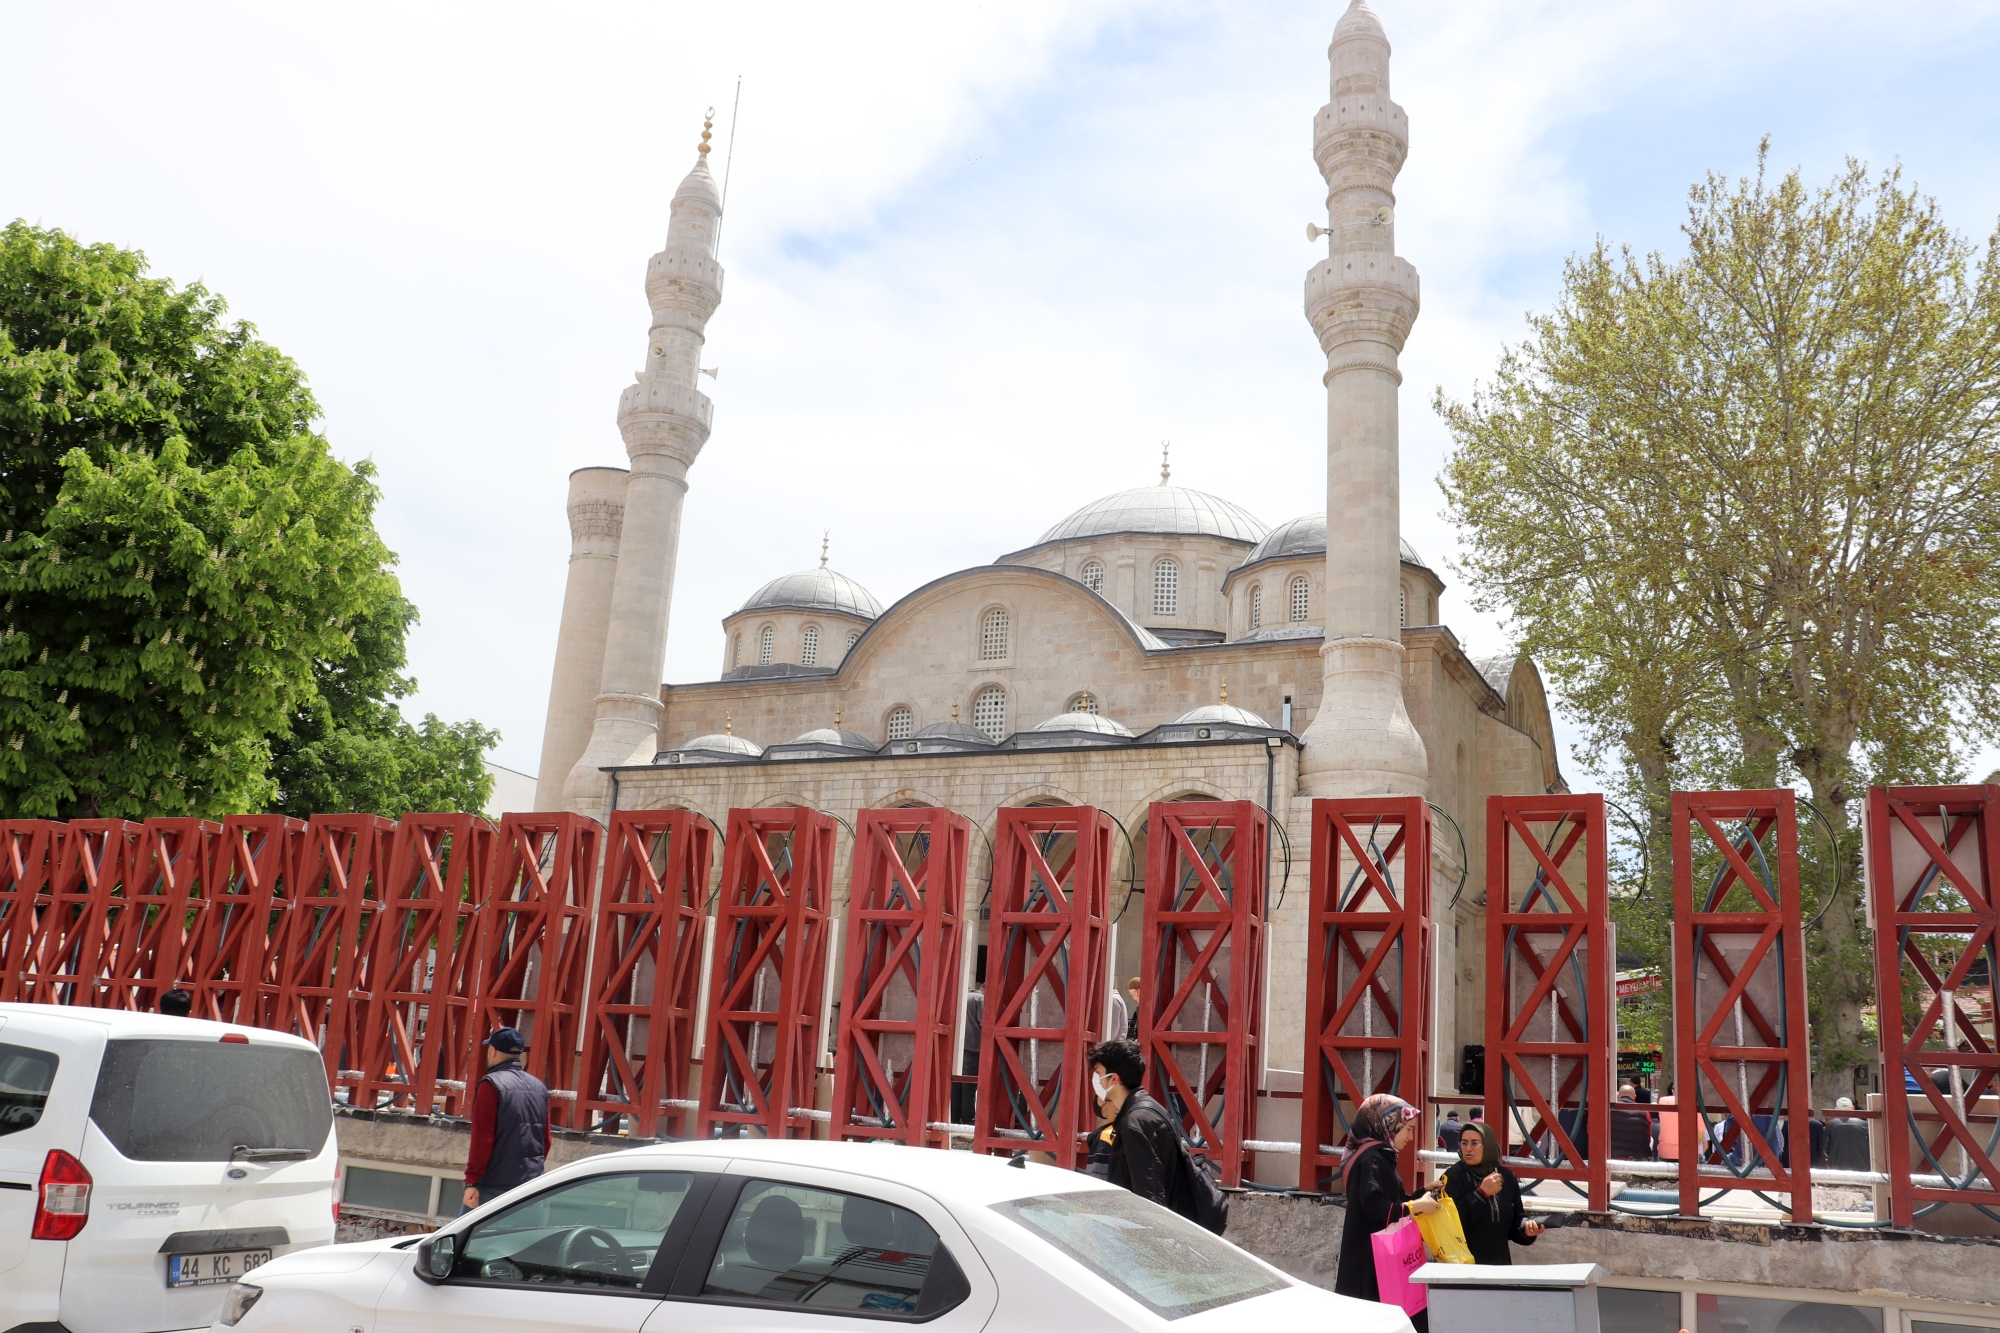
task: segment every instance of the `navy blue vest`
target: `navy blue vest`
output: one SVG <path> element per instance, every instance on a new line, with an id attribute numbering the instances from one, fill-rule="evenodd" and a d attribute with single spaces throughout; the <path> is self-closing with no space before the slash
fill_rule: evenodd
<path id="1" fill-rule="evenodd" d="M 491 1154 L 477 1187 L 487 1198 L 536 1178 L 544 1172 L 548 1116 L 549 1091 L 543 1083 L 523 1069 L 518 1060 L 507 1060 L 489 1070 L 480 1081 L 492 1085 L 498 1097 Z"/>

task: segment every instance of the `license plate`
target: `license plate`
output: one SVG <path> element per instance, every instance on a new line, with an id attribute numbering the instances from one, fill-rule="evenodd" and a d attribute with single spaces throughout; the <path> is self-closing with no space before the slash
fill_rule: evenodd
<path id="1" fill-rule="evenodd" d="M 268 1249 L 200 1254 L 175 1254 L 168 1257 L 167 1283 L 169 1287 L 188 1287 L 232 1283 L 271 1260 L 272 1252 Z"/>

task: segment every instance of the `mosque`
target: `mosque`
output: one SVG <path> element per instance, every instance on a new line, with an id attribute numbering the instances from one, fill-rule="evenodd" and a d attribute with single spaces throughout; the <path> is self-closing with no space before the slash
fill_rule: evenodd
<path id="1" fill-rule="evenodd" d="M 1389 99 L 1389 42 L 1363 0 L 1355 0 L 1334 30 L 1330 101 L 1313 119 L 1314 157 L 1328 188 L 1327 252 L 1305 278 L 1305 315 L 1328 357 L 1327 509 L 1269 524 L 1228 499 L 1174 485 L 1164 456 L 1158 481 L 1095 500 L 991 563 L 943 574 L 889 603 L 826 564 L 772 578 L 723 620 L 724 650 L 712 680 L 661 684 L 680 519 L 691 468 L 711 433 L 711 401 L 696 388 L 705 328 L 724 287 L 713 249 L 721 202 L 707 163 L 709 131 L 673 200 L 667 242 L 645 273 L 653 318 L 642 368 L 618 402 L 629 468 L 585 467 L 569 480 L 572 549 L 551 687 L 536 806 L 607 818 L 611 808 L 686 807 L 724 822 L 731 808 L 804 803 L 851 821 L 857 809 L 925 804 L 959 811 L 987 835 L 974 841 L 971 902 L 988 876 L 991 834 L 999 807 L 1073 802 L 1108 809 L 1125 829 L 1112 904 L 1114 976 L 1137 973 L 1139 911 L 1123 912 L 1131 886 L 1143 884 L 1148 803 L 1173 799 L 1256 800 L 1284 831 L 1271 876 L 1270 971 L 1261 1138 L 1286 1137 L 1282 1108 L 1302 1069 L 1311 799 L 1319 795 L 1424 794 L 1442 814 L 1433 870 L 1438 976 L 1435 1085 L 1452 1088 L 1462 1045 L 1481 1041 L 1485 798 L 1562 789 L 1547 700 L 1533 662 L 1515 654 L 1472 658 L 1444 622 L 1445 581 L 1398 533 L 1397 359 L 1420 304 L 1416 271 L 1395 253 L 1393 181 L 1409 148 L 1404 110 Z M 984 930 L 967 931 L 968 964 Z"/>

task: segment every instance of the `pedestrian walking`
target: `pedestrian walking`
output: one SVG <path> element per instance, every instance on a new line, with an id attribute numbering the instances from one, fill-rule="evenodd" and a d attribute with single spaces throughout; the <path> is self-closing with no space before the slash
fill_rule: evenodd
<path id="1" fill-rule="evenodd" d="M 468 1211 L 542 1174 L 552 1145 L 548 1087 L 521 1066 L 527 1043 L 518 1029 L 503 1026 L 486 1039 L 488 1069 L 475 1088 L 471 1120 L 471 1139 L 464 1179 L 462 1211 Z"/>
<path id="2" fill-rule="evenodd" d="M 1130 999 L 1130 1004 L 1126 1032 L 1126 1039 L 1134 1042 L 1138 1041 L 1140 1024 L 1141 986 L 1141 978 L 1135 975 L 1129 978 L 1126 989 Z"/>
<path id="3" fill-rule="evenodd" d="M 1181 1152 L 1179 1133 L 1164 1108 L 1142 1088 L 1146 1062 L 1136 1043 L 1128 1039 L 1102 1042 L 1089 1053 L 1092 1089 L 1111 1128 L 1103 1133 L 1111 1150 L 1108 1180 L 1165 1207 L 1172 1208 Z"/>
<path id="4" fill-rule="evenodd" d="M 980 1070 L 980 1051 L 983 1032 L 984 990 L 976 987 L 968 993 L 965 1002 L 961 1045 L 962 1073 L 964 1077 L 976 1080 Z M 977 1084 L 954 1081 L 951 1086 L 950 1102 L 953 1121 L 960 1124 L 973 1124 L 976 1108 Z"/>
<path id="5" fill-rule="evenodd" d="M 1346 1208 L 1335 1288 L 1336 1293 L 1373 1301 L 1381 1301 L 1371 1237 L 1403 1216 L 1420 1216 L 1437 1211 L 1440 1205 L 1427 1190 L 1411 1194 L 1404 1189 L 1399 1171 L 1399 1155 L 1413 1140 L 1420 1117 L 1415 1108 L 1391 1094 L 1370 1095 L 1356 1111 L 1341 1169 Z M 1418 1333 L 1428 1333 L 1427 1309 L 1410 1317 Z"/>
<path id="6" fill-rule="evenodd" d="M 1465 1125 L 1459 1141 L 1460 1160 L 1446 1169 L 1443 1187 L 1456 1206 L 1462 1231 L 1476 1264 L 1511 1264 L 1510 1244 L 1531 1245 L 1544 1229 L 1541 1223 L 1526 1218 L 1517 1176 L 1502 1163 L 1498 1135 L 1485 1122 L 1473 1121 Z"/>
<path id="7" fill-rule="evenodd" d="M 1454 1153 L 1458 1151 L 1459 1141 L 1464 1125 L 1460 1119 L 1458 1110 L 1454 1108 L 1448 1111 L 1445 1120 L 1438 1125 L 1437 1134 L 1440 1148 L 1445 1151 Z"/>

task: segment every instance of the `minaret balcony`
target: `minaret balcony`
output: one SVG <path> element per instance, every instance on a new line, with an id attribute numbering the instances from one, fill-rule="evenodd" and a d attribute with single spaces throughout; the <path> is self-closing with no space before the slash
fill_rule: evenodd
<path id="1" fill-rule="evenodd" d="M 704 321 L 719 304 L 723 293 L 724 271 L 718 262 L 703 250 L 690 247 L 671 247 L 653 255 L 648 264 L 645 284 L 650 306 L 655 309 L 668 305 L 699 310 Z"/>
<path id="2" fill-rule="evenodd" d="M 640 380 L 621 391 L 617 417 L 620 422 L 639 416 L 670 417 L 684 420 L 705 438 L 712 426 L 713 403 L 706 395 L 692 387 L 662 378 Z"/>

